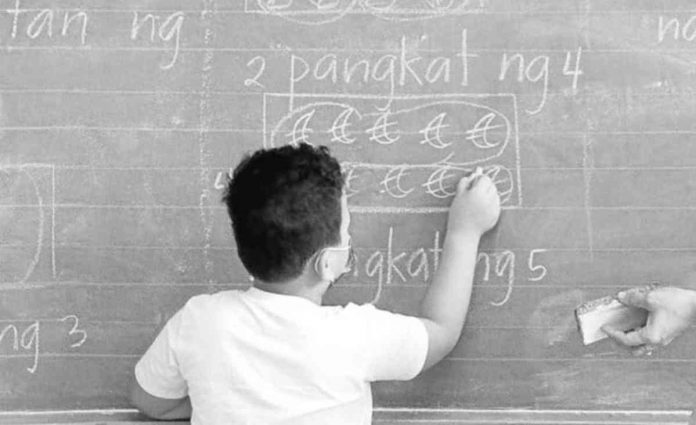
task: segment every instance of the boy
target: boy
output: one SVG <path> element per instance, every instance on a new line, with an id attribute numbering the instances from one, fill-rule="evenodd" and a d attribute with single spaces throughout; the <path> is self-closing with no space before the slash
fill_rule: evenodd
<path id="1" fill-rule="evenodd" d="M 493 182 L 480 172 L 461 180 L 450 208 L 447 233 L 438 270 L 422 302 L 419 318 L 379 310 L 371 305 L 336 307 L 321 307 L 322 299 L 328 288 L 352 267 L 353 257 L 349 228 L 350 218 L 340 166 L 327 149 L 304 144 L 257 151 L 237 166 L 224 198 L 231 219 L 239 257 L 255 282 L 247 291 L 228 291 L 194 297 L 170 319 L 136 367 L 131 392 L 132 403 L 149 416 L 160 419 L 191 418 L 192 424 L 371 424 L 372 405 L 370 382 L 381 380 L 410 380 L 442 359 L 453 349 L 460 336 L 469 303 L 480 236 L 496 224 L 500 211 L 500 200 Z"/>

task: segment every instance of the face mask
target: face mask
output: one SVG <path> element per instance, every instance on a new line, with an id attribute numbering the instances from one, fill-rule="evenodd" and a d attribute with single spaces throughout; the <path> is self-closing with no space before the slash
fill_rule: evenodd
<path id="1" fill-rule="evenodd" d="M 315 269 L 318 274 L 320 269 L 318 262 L 322 255 L 324 251 L 333 250 L 348 250 L 348 257 L 345 265 L 343 270 L 336 278 L 331 281 L 330 286 L 334 284 L 353 269 L 356 261 L 356 258 L 354 250 L 352 246 L 352 241 L 350 238 L 347 246 L 341 247 L 328 247 L 321 250 L 317 256 L 317 259 L 315 263 Z"/>

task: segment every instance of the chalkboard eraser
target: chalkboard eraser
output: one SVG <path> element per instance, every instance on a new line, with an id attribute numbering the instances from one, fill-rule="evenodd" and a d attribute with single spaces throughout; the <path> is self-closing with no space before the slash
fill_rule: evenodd
<path id="1" fill-rule="evenodd" d="M 576 308 L 575 313 L 579 331 L 585 346 L 604 339 L 609 336 L 600 329 L 606 325 L 618 330 L 627 331 L 644 326 L 647 320 L 648 312 L 643 309 L 622 304 L 615 296 L 609 296 L 602 298 L 587 302 Z"/>

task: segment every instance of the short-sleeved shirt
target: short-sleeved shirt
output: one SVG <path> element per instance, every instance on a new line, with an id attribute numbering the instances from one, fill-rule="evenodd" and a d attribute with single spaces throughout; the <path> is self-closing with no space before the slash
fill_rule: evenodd
<path id="1" fill-rule="evenodd" d="M 423 368 L 428 348 L 427 330 L 420 319 L 381 310 L 369 304 L 332 307 L 320 306 L 304 298 L 267 292 L 253 287 L 245 291 L 224 291 L 216 294 L 195 296 L 170 319 L 135 368 L 136 378 L 143 389 L 155 397 L 174 399 L 189 396 L 192 404 L 192 425 L 240 424 L 370 424 L 372 413 L 371 382 L 381 380 L 406 380 L 414 378 Z"/>

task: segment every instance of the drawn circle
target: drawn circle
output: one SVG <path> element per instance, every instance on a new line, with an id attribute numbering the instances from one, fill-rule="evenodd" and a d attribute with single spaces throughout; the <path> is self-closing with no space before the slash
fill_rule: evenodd
<path id="1" fill-rule="evenodd" d="M 427 0 L 428 5 L 433 9 L 439 11 L 446 11 L 450 9 L 451 9 L 454 4 L 455 0 Z"/>
<path id="2" fill-rule="evenodd" d="M 362 0 L 361 4 L 363 8 L 372 13 L 383 13 L 390 12 L 396 4 L 396 0 Z"/>
<path id="3" fill-rule="evenodd" d="M 292 121 L 301 119 L 304 117 L 307 121 L 307 125 L 311 128 L 309 122 L 314 117 L 314 113 L 317 111 L 325 110 L 329 108 L 339 108 L 340 110 L 355 109 L 347 104 L 336 102 L 325 101 L 327 102 L 316 102 L 307 104 L 289 111 L 285 116 L 281 118 L 273 128 L 269 136 L 269 147 L 280 146 L 291 143 L 276 140 L 279 138 L 279 134 L 287 134 L 297 121 Z M 361 116 L 358 110 L 356 112 L 358 117 Z"/>
<path id="4" fill-rule="evenodd" d="M 501 205 L 507 204 L 511 197 L 514 191 L 514 179 L 511 170 L 506 167 L 499 165 L 492 165 L 484 167 L 484 173 L 489 176 L 495 185 L 500 197 Z"/>
<path id="5" fill-rule="evenodd" d="M 44 231 L 45 216 L 43 200 L 36 179 L 23 167 L 0 167 L 0 283 L 21 284 L 26 282 L 35 270 L 41 254 Z"/>
<path id="6" fill-rule="evenodd" d="M 421 10 L 398 9 L 393 7 L 395 2 L 391 1 L 392 5 L 390 7 L 374 8 L 365 7 L 365 9 L 376 17 L 386 21 L 399 22 L 422 21 L 455 14 L 470 14 L 479 13 L 483 10 L 481 6 L 475 7 L 470 7 L 471 0 L 424 0 L 423 4 L 428 7 Z M 391 0 L 372 0 L 372 2 L 381 3 L 387 3 Z M 365 1 L 370 2 L 370 0 Z"/>
<path id="7" fill-rule="evenodd" d="M 478 123 L 473 124 L 485 123 L 482 118 L 491 117 L 489 124 L 493 124 L 502 130 L 496 132 L 499 138 L 493 143 L 489 143 L 489 147 L 483 155 L 463 161 L 452 160 L 448 158 L 447 162 L 450 166 L 457 167 L 465 167 L 476 164 L 487 162 L 496 158 L 502 154 L 509 143 L 512 136 L 512 127 L 508 118 L 501 112 L 491 107 L 484 105 L 462 100 L 440 100 L 442 101 L 431 102 L 408 108 L 395 111 L 392 115 L 403 115 L 416 112 L 420 113 L 430 108 L 457 107 L 469 108 L 484 114 L 479 118 Z M 475 137 L 485 131 L 487 127 L 477 128 L 473 128 L 470 135 L 462 135 L 462 142 L 468 143 L 467 138 Z"/>
<path id="8" fill-rule="evenodd" d="M 280 13 L 284 11 L 289 9 L 293 4 L 293 0 L 257 0 L 258 5 L 264 12 L 269 13 Z"/>
<path id="9" fill-rule="evenodd" d="M 274 15 L 291 22 L 299 24 L 312 25 L 321 25 L 337 21 L 353 10 L 358 0 L 257 0 L 258 6 L 267 14 Z M 302 9 L 302 5 L 312 7 Z M 301 8 L 296 8 L 299 3 Z"/>

